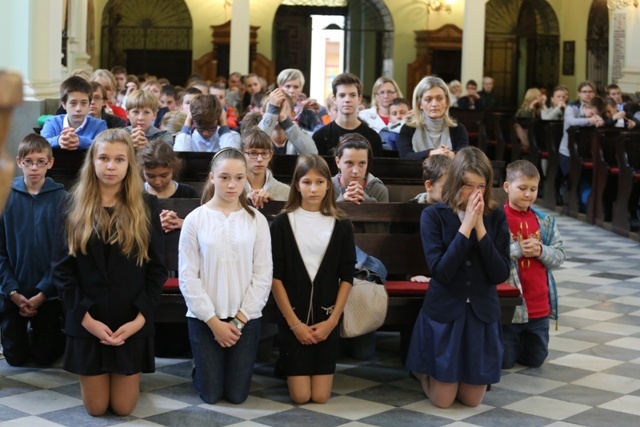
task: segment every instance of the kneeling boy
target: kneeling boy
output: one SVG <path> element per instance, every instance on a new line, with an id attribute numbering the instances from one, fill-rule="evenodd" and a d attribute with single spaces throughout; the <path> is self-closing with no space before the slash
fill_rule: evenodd
<path id="1" fill-rule="evenodd" d="M 37 365 L 44 366 L 52 363 L 63 353 L 65 341 L 61 328 L 62 312 L 56 289 L 51 280 L 51 256 L 56 225 L 62 199 L 67 195 L 63 186 L 44 176 L 53 164 L 51 147 L 45 138 L 31 133 L 19 144 L 17 162 L 24 175 L 13 180 L 11 194 L 0 221 L 0 326 L 4 355 L 10 366 L 24 366 L 32 358 Z"/>
<path id="2" fill-rule="evenodd" d="M 512 239 L 510 250 L 511 255 L 509 284 L 519 288 L 525 303 L 517 307 L 511 324 L 502 326 L 504 348 L 503 369 L 512 368 L 516 362 L 524 366 L 537 367 L 542 365 L 548 354 L 549 330 L 549 318 L 557 320 L 557 290 L 551 269 L 557 267 L 563 263 L 566 257 L 554 217 L 541 212 L 531 207 L 536 200 L 540 178 L 537 168 L 530 161 L 518 160 L 507 165 L 504 188 L 508 195 L 508 200 L 504 208 Z"/>

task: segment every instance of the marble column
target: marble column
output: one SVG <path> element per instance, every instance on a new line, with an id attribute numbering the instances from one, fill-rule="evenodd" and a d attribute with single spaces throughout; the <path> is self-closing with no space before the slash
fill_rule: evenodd
<path id="1" fill-rule="evenodd" d="M 484 67 L 485 37 L 485 0 L 464 0 L 464 20 L 462 42 L 462 59 L 461 80 L 463 87 L 469 79 L 474 79 L 481 85 Z"/>
<path id="2" fill-rule="evenodd" d="M 6 68 L 20 72 L 23 78 L 23 89 L 25 100 L 35 100 L 59 97 L 59 87 L 63 76 L 61 63 L 62 51 L 63 0 L 23 0 L 19 1 L 3 0 L 1 4 L 2 10 L 0 14 L 0 34 L 3 41 L 0 56 L 0 68 Z"/>
<path id="3" fill-rule="evenodd" d="M 68 16 L 67 49 L 67 67 L 70 72 L 77 69 L 83 69 L 91 71 L 92 67 L 88 63 L 90 57 L 87 53 L 87 46 L 86 42 L 87 36 L 88 4 L 88 0 L 68 0 L 68 7 L 67 12 Z"/>
<path id="4" fill-rule="evenodd" d="M 250 55 L 250 11 L 249 0 L 234 0 L 232 8 L 230 43 L 230 72 L 239 72 L 244 75 L 249 73 L 250 69 L 249 57 Z"/>
<path id="5" fill-rule="evenodd" d="M 640 90 L 640 55 L 638 55 L 638 47 L 640 44 L 640 8 L 630 6 L 625 9 L 614 12 L 617 13 L 626 13 L 625 49 L 624 64 L 622 71 L 622 76 L 617 83 L 623 92 L 634 93 Z"/>

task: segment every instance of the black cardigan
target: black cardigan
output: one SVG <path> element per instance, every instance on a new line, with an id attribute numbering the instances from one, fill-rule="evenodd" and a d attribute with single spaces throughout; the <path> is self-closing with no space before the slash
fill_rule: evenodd
<path id="1" fill-rule="evenodd" d="M 418 159 L 422 160 L 427 158 L 431 150 L 426 150 L 418 152 L 414 152 L 413 149 L 412 138 L 417 128 L 411 127 L 406 124 L 402 126 L 397 143 L 397 146 L 400 158 Z M 452 149 L 456 152 L 465 147 L 469 146 L 469 141 L 466 129 L 460 122 L 456 127 L 449 127 L 449 131 L 452 145 Z"/>
<path id="2" fill-rule="evenodd" d="M 352 284 L 356 260 L 353 227 L 349 219 L 336 221 L 327 249 L 313 283 L 313 324 L 326 320 L 331 314 L 321 308 L 335 306 L 339 287 L 342 280 Z M 293 232 L 287 214 L 282 212 L 274 220 L 271 226 L 272 252 L 273 258 L 273 278 L 282 281 L 291 304 L 299 319 L 306 322 L 312 288 L 312 284 L 297 246 Z"/>
<path id="3" fill-rule="evenodd" d="M 67 335 L 78 338 L 90 338 L 95 337 L 80 324 L 87 311 L 93 318 L 104 323 L 114 332 L 123 324 L 133 320 L 140 311 L 145 318 L 145 323 L 141 330 L 136 333 L 135 337 L 150 337 L 154 335 L 154 310 L 160 298 L 162 287 L 168 275 L 164 260 L 164 235 L 160 222 L 158 201 L 155 196 L 143 194 L 151 222 L 148 254 L 151 260 L 141 266 L 137 265 L 135 257 L 128 258 L 121 251 L 119 245 L 106 245 L 94 232 L 88 241 L 86 254 L 79 253 L 75 256 L 70 255 L 66 239 L 64 221 L 66 214 L 61 216 L 61 224 L 57 227 L 56 246 L 52 257 L 53 273 L 53 280 L 58 290 L 66 311 L 65 331 Z"/>

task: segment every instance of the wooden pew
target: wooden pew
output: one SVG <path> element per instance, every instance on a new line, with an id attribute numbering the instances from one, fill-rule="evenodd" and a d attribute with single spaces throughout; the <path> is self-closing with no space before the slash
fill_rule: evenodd
<path id="1" fill-rule="evenodd" d="M 422 175 L 422 162 L 418 160 L 379 157 L 374 159 L 371 172 L 387 185 L 406 185 L 423 186 Z M 53 167 L 49 170 L 48 175 L 57 181 L 63 183 L 68 189 L 76 179 L 84 158 L 85 151 L 68 151 L 55 148 L 53 152 L 55 160 Z M 180 177 L 180 181 L 201 188 L 209 175 L 211 159 L 214 153 L 189 152 L 178 152 L 178 156 L 185 160 L 185 166 Z M 270 167 L 275 177 L 282 182 L 290 183 L 298 156 L 292 155 L 275 155 L 270 163 Z M 494 172 L 494 186 L 501 186 L 504 179 L 505 165 L 503 161 L 492 161 Z M 334 157 L 330 156 L 323 156 L 327 162 L 333 174 L 338 172 Z"/>
<path id="2" fill-rule="evenodd" d="M 618 234 L 627 235 L 632 231 L 638 231 L 640 224 L 640 220 L 638 217 L 638 200 L 640 196 L 640 132 L 636 131 L 634 132 L 623 132 L 615 144 L 615 152 L 618 169 L 618 186 L 612 214 L 612 230 Z"/>
<path id="3" fill-rule="evenodd" d="M 553 120 L 549 121 L 537 120 L 533 126 L 533 133 L 536 143 L 540 149 L 540 159 L 547 159 L 547 166 L 544 185 L 542 204 L 549 209 L 554 209 L 557 203 L 557 197 L 559 193 L 559 187 L 562 174 L 559 172 L 559 148 L 564 131 L 564 122 L 561 120 Z"/>
<path id="4" fill-rule="evenodd" d="M 465 126 L 468 134 L 470 145 L 478 146 L 478 141 L 480 129 L 480 124 L 482 121 L 484 114 L 484 110 L 463 110 L 456 108 L 451 108 L 449 112 L 450 116 L 455 120 Z"/>
<path id="5" fill-rule="evenodd" d="M 430 275 L 424 257 L 419 232 L 419 221 L 424 205 L 405 203 L 374 203 L 359 205 L 341 202 L 340 206 L 354 223 L 386 223 L 398 226 L 409 231 L 382 233 L 356 233 L 355 237 L 356 243 L 367 253 L 380 259 L 385 265 L 389 273 L 389 279 L 386 286 L 390 297 L 389 306 L 385 326 L 394 329 L 413 325 L 429 284 L 411 282 L 406 279 L 410 276 L 419 274 Z M 157 322 L 184 322 L 186 310 L 184 300 L 180 294 L 177 284 L 178 256 L 177 247 L 180 231 L 174 231 L 166 235 L 166 261 L 172 277 L 167 281 L 156 316 Z M 502 285 L 499 290 L 503 322 L 510 322 L 516 305 L 523 303 L 519 291 L 506 285 Z M 195 199 L 160 199 L 160 208 L 175 210 L 182 218 L 199 205 L 199 201 Z M 270 220 L 280 212 L 283 202 L 269 202 L 261 212 Z"/>

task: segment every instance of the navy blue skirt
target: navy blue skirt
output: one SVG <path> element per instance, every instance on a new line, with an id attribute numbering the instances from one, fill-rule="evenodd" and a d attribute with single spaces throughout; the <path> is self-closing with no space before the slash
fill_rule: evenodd
<path id="1" fill-rule="evenodd" d="M 466 310 L 463 316 L 451 323 L 443 323 L 437 322 L 430 318 L 421 310 L 415 323 L 406 364 L 407 369 L 415 373 L 425 374 L 441 382 L 452 383 L 460 382 L 473 385 L 481 385 L 498 383 L 500 379 L 500 373 L 503 354 L 503 347 L 501 337 L 501 329 L 499 321 L 487 324 L 480 320 L 475 314 L 470 304 L 466 304 Z"/>

